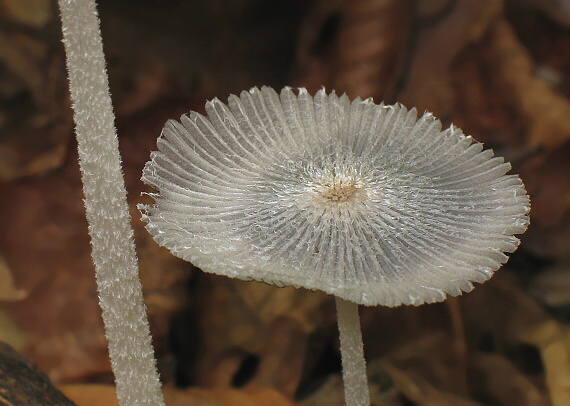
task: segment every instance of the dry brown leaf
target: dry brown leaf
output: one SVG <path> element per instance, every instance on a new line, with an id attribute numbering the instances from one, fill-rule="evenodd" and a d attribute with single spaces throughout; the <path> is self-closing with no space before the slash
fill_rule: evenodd
<path id="1" fill-rule="evenodd" d="M 2 134 L 0 138 L 0 182 L 31 175 L 42 174 L 61 165 L 66 156 L 69 138 L 73 126 L 69 102 L 63 55 L 58 35 L 59 25 L 53 22 L 58 16 L 56 3 L 45 0 L 37 1 L 0 0 L 1 25 L 0 34 L 0 122 Z"/>
<path id="2" fill-rule="evenodd" d="M 508 87 L 514 98 L 518 101 L 520 110 L 526 120 L 528 136 L 528 142 L 531 147 L 544 147 L 550 149 L 557 148 L 570 139 L 570 101 L 562 95 L 558 93 L 546 82 L 535 75 L 536 69 L 528 52 L 519 41 L 512 27 L 506 21 L 502 20 L 494 25 L 491 36 L 490 50 L 497 73 Z"/>
<path id="3" fill-rule="evenodd" d="M 570 305 L 570 263 L 562 263 L 547 269 L 535 278 L 531 291 L 534 295 L 538 297 L 546 304 L 553 307 L 564 307 Z"/>
<path id="4" fill-rule="evenodd" d="M 300 405 L 305 406 L 319 406 L 323 405 L 332 406 L 341 406 L 345 405 L 343 388 L 342 377 L 339 375 L 331 375 L 317 390 L 305 399 L 300 402 Z"/>
<path id="5" fill-rule="evenodd" d="M 534 299 L 521 290 L 513 280 L 503 271 L 498 274 L 489 282 L 480 287 L 464 299 L 464 303 L 472 303 L 476 300 L 477 306 L 466 306 L 466 315 L 470 323 L 470 339 L 475 343 L 483 337 L 491 334 L 497 347 L 509 349 L 522 343 L 536 347 L 540 353 L 545 373 L 545 379 L 548 390 L 549 398 L 554 406 L 570 405 L 570 340 L 565 328 L 548 314 Z"/>
<path id="6" fill-rule="evenodd" d="M 397 367 L 389 361 L 386 360 L 381 363 L 382 368 L 389 374 L 396 388 L 409 399 L 419 406 L 482 406 L 482 404 L 461 397 L 454 394 L 445 392 L 435 387 L 424 378 L 416 373 L 407 371 Z"/>
<path id="7" fill-rule="evenodd" d="M 265 405 L 284 406 L 292 406 L 295 404 L 286 398 L 279 392 L 272 388 L 254 384 L 251 384 L 243 388 L 243 392 L 249 395 L 256 405 L 261 406 Z"/>
<path id="8" fill-rule="evenodd" d="M 0 301 L 16 301 L 24 299 L 27 296 L 27 292 L 24 290 L 16 288 L 14 284 L 12 272 L 8 266 L 3 256 L 0 254 Z"/>
<path id="9" fill-rule="evenodd" d="M 25 345 L 27 341 L 26 335 L 14 322 L 4 311 L 0 311 L 0 341 L 8 344 L 14 348 L 15 350 L 20 351 Z"/>
<path id="10" fill-rule="evenodd" d="M 37 61 L 30 57 L 23 44 L 22 44 L 0 31 L 0 60 L 6 65 L 8 69 L 17 74 L 19 77 L 35 96 L 36 100 L 39 101 L 43 92 L 45 84 L 44 71 L 43 73 Z M 46 44 L 38 44 L 35 46 L 41 46 L 46 47 Z"/>
<path id="11" fill-rule="evenodd" d="M 241 390 L 226 388 L 216 388 L 212 389 L 192 388 L 180 390 L 167 387 L 163 389 L 165 400 L 169 406 L 294 406 L 291 402 L 273 389 L 259 386 L 250 386 Z M 115 387 L 112 385 L 90 384 L 59 385 L 58 389 L 78 406 L 113 406 L 118 405 Z"/>
<path id="12" fill-rule="evenodd" d="M 492 336 L 496 346 L 500 348 L 520 343 L 522 334 L 531 327 L 551 320 L 551 316 L 537 301 L 526 293 L 518 284 L 511 270 L 503 269 L 496 273 L 493 278 L 470 293 L 461 298 L 462 306 L 466 324 L 468 328 L 466 333 L 471 345 L 476 346 L 487 336 Z"/>
<path id="13" fill-rule="evenodd" d="M 52 16 L 54 11 L 51 2 L 48 0 L 0 0 L 0 10 L 4 15 L 5 18 L 9 18 L 38 28 L 44 26 Z"/>
<path id="14" fill-rule="evenodd" d="M 323 302 L 327 300 L 328 296 L 320 292 L 309 291 L 305 289 L 298 289 L 290 287 L 279 288 L 261 283 L 254 283 L 238 281 L 234 286 L 236 295 L 250 313 L 255 314 L 255 317 L 265 324 L 270 323 L 282 317 L 287 317 L 297 322 L 302 328 L 305 333 L 310 333 L 317 326 L 323 322 L 314 318 L 322 312 Z"/>
<path id="15" fill-rule="evenodd" d="M 395 81 L 395 76 L 401 66 L 409 27 L 409 2 L 398 0 L 356 0 L 343 2 L 341 10 L 342 15 L 338 43 L 337 66 L 333 86 L 339 93 L 345 92 L 353 98 L 358 96 L 362 98 L 373 97 L 383 99 Z"/>
<path id="16" fill-rule="evenodd" d="M 450 12 L 441 21 L 418 31 L 417 36 L 417 43 L 404 88 L 397 98 L 401 102 L 407 105 L 417 107 L 420 112 L 426 110 L 433 112 L 440 117 L 449 113 L 455 103 L 454 96 L 455 92 L 450 81 L 451 65 L 462 50 L 471 43 L 479 39 L 493 21 L 501 14 L 501 3 L 493 0 L 458 0 Z"/>
<path id="17" fill-rule="evenodd" d="M 512 4 L 513 2 L 518 8 L 522 4 L 534 7 L 534 11 L 536 14 L 537 9 L 545 13 L 551 18 L 561 24 L 566 26 L 570 26 L 570 8 L 567 1 L 559 0 L 511 0 Z"/>
<path id="18" fill-rule="evenodd" d="M 269 331 L 268 338 L 260 355 L 261 360 L 256 373 L 250 383 L 258 386 L 275 388 L 290 399 L 293 399 L 297 390 L 303 371 L 304 364 L 307 357 L 307 335 L 296 321 L 287 317 L 281 317 L 269 324 Z"/>
<path id="19" fill-rule="evenodd" d="M 222 277 L 205 275 L 199 292 L 204 301 L 200 305 L 201 329 L 203 340 L 198 369 L 198 383 L 203 386 L 227 385 L 242 361 L 250 354 L 258 356 L 260 361 L 256 382 L 261 384 L 275 386 L 281 391 L 291 397 L 296 389 L 305 356 L 305 337 L 326 320 L 322 309 L 326 299 L 325 294 L 292 288 L 279 288 L 256 282 L 235 281 Z"/>
<path id="20" fill-rule="evenodd" d="M 164 391 L 166 404 L 173 406 L 269 406 L 292 406 L 294 405 L 278 392 L 270 388 L 258 387 L 251 387 L 241 390 L 226 388 L 215 388 L 211 389 L 191 388 L 180 391 L 168 389 Z"/>
<path id="21" fill-rule="evenodd" d="M 546 374 L 546 381 L 548 388 L 551 402 L 553 406 L 566 406 L 570 404 L 570 332 L 566 328 L 556 321 L 551 319 L 539 324 L 530 326 L 524 331 L 519 332 L 522 340 L 537 347 L 540 351 Z"/>
<path id="22" fill-rule="evenodd" d="M 115 386 L 111 385 L 95 384 L 69 384 L 58 386 L 58 389 L 66 396 L 78 406 L 118 406 L 118 399 L 117 399 Z"/>
<path id="23" fill-rule="evenodd" d="M 407 396 L 418 391 L 426 395 L 426 401 L 432 402 L 436 399 L 450 399 L 454 398 L 463 399 L 468 397 L 466 381 L 467 370 L 462 354 L 458 353 L 454 347 L 453 336 L 441 330 L 427 333 L 398 347 L 385 356 L 379 366 L 393 379 L 397 388 Z M 410 397 L 411 400 L 417 397 Z"/>
<path id="24" fill-rule="evenodd" d="M 13 273 L 16 286 L 28 292 L 28 297 L 15 303 L 3 303 L 4 310 L 27 337 L 26 346 L 20 351 L 57 384 L 64 379 L 76 379 L 85 375 L 104 373 L 110 369 L 98 303 L 88 237 L 78 173 L 73 172 L 77 167 L 72 165 L 67 171 L 57 171 L 39 179 L 20 180 L 1 186 L 0 219 L 4 232 L 0 233 L 0 247 Z"/>
<path id="25" fill-rule="evenodd" d="M 475 377 L 474 382 L 475 390 L 480 393 L 485 393 L 485 397 L 496 404 L 503 406 L 549 406 L 550 402 L 544 394 L 529 378 L 524 375 L 511 363 L 503 356 L 478 352 L 470 357 L 472 373 Z"/>
<path id="26" fill-rule="evenodd" d="M 570 258 L 570 201 L 570 159 L 570 142 L 562 147 L 554 150 L 547 151 L 527 159 L 520 166 L 520 172 L 532 200 L 531 219 L 531 225 L 523 240 L 528 248 L 538 255 L 550 258 Z"/>

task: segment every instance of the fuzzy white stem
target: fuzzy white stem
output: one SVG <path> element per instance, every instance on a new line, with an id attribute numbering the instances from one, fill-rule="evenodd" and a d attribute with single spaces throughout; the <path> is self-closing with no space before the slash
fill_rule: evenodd
<path id="1" fill-rule="evenodd" d="M 367 380 L 365 359 L 364 358 L 362 336 L 358 308 L 358 304 L 336 297 L 336 304 L 340 341 L 340 346 L 342 361 L 345 401 L 347 406 L 370 406 L 369 390 Z"/>
<path id="2" fill-rule="evenodd" d="M 113 371 L 115 375 L 118 399 L 121 405 L 164 405 L 143 299 L 124 183 L 106 71 L 98 18 L 94 0 L 59 0 L 77 137 L 81 172 L 84 186 L 85 203 L 100 300 Z"/>

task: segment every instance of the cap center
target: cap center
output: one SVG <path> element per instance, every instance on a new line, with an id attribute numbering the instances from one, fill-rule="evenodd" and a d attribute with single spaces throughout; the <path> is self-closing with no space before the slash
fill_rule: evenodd
<path id="1" fill-rule="evenodd" d="M 336 201 L 340 202 L 348 200 L 354 193 L 356 188 L 355 185 L 355 181 L 353 177 L 349 176 L 336 175 L 333 179 L 323 182 L 320 188 L 317 188 L 318 193 L 323 197 L 331 201 Z"/>
<path id="2" fill-rule="evenodd" d="M 316 193 L 318 195 L 325 200 L 331 202 L 344 202 L 354 197 L 357 192 L 361 187 L 360 183 L 355 177 L 350 175 L 337 174 L 335 175 L 325 177 L 315 184 L 313 189 Z"/>

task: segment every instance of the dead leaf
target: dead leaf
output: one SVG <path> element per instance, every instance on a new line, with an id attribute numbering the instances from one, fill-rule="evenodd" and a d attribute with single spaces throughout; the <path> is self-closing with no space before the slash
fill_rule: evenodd
<path id="1" fill-rule="evenodd" d="M 78 406 L 119 406 L 118 399 L 117 399 L 115 386 L 111 385 L 95 384 L 69 384 L 57 386 L 61 392 Z"/>
<path id="2" fill-rule="evenodd" d="M 1 129 L 0 144 L 0 181 L 6 181 L 26 176 L 44 173 L 61 165 L 66 156 L 68 142 L 73 126 L 64 65 L 64 58 L 59 37 L 59 25 L 52 23 L 58 16 L 56 3 L 45 0 L 37 1 L 25 1 L 4 0 L 0 2 L 0 13 L 4 24 L 0 29 L 0 63 L 2 67 L 0 74 L 0 125 Z"/>
<path id="3" fill-rule="evenodd" d="M 422 406 L 481 406 L 483 404 L 463 398 L 451 393 L 447 393 L 435 387 L 422 377 L 412 372 L 408 372 L 397 367 L 389 361 L 383 361 L 381 364 L 382 368 L 389 374 L 398 390 L 416 404 Z"/>
<path id="4" fill-rule="evenodd" d="M 566 263 L 562 263 L 548 269 L 538 275 L 531 288 L 531 292 L 549 306 L 561 308 L 570 305 L 570 264 Z"/>
<path id="5" fill-rule="evenodd" d="M 71 165 L 67 171 L 55 172 L 44 177 L 19 181 L 1 185 L 0 222 L 8 232 L 0 233 L 0 247 L 11 267 L 16 286 L 29 293 L 26 298 L 17 302 L 3 304 L 4 310 L 27 337 L 26 345 L 21 352 L 58 384 L 63 379 L 76 379 L 81 376 L 104 373 L 110 369 L 97 296 L 81 191 L 77 166 Z"/>
<path id="6" fill-rule="evenodd" d="M 340 93 L 346 92 L 351 98 L 358 97 L 364 98 L 373 97 L 381 100 L 391 91 L 399 68 L 401 69 L 410 22 L 409 15 L 409 5 L 406 1 L 394 0 L 358 0 L 342 3 L 341 9 L 342 17 L 339 29 L 338 49 L 333 88 Z"/>
<path id="7" fill-rule="evenodd" d="M 256 374 L 251 381 L 249 386 L 253 385 L 274 388 L 284 395 L 289 399 L 293 399 L 296 392 L 303 373 L 304 366 L 307 356 L 307 335 L 300 326 L 294 319 L 285 316 L 275 320 L 269 324 L 269 333 L 263 349 L 259 355 L 260 361 Z"/>
<path id="8" fill-rule="evenodd" d="M 521 339 L 528 343 L 535 345 L 540 351 L 546 374 L 546 381 L 548 388 L 551 402 L 553 406 L 565 406 L 570 404 L 570 333 L 567 328 L 563 326 L 556 321 L 552 319 L 539 324 L 527 327 L 527 330 L 519 332 Z"/>
<path id="9" fill-rule="evenodd" d="M 486 398 L 491 402 L 505 406 L 549 406 L 550 403 L 548 399 L 534 383 L 503 356 L 492 354 L 487 354 L 478 352 L 472 355 L 471 360 L 474 388 L 477 392 L 486 394 Z"/>
<path id="10" fill-rule="evenodd" d="M 535 67 L 529 54 L 519 42 L 511 26 L 505 21 L 500 21 L 493 28 L 490 47 L 497 72 L 506 84 L 510 86 L 510 90 L 519 102 L 520 109 L 527 122 L 528 128 L 528 141 L 531 147 L 544 147 L 550 149 L 557 148 L 570 139 L 570 123 L 567 119 L 570 114 L 570 101 L 562 95 L 558 93 L 545 81 L 535 76 Z"/>
<path id="11" fill-rule="evenodd" d="M 7 18 L 13 19 L 26 24 L 37 27 L 42 27 L 49 21 L 53 14 L 53 10 L 52 5 L 49 0 L 2 0 L 0 3 L 0 10 L 4 13 Z"/>
<path id="12" fill-rule="evenodd" d="M 179 391 L 175 390 L 164 390 L 165 400 L 168 405 L 175 406 L 263 406 L 271 405 L 274 406 L 293 406 L 294 404 L 289 401 L 279 393 L 270 388 L 253 386 L 242 390 L 227 388 L 217 388 L 211 389 L 191 388 Z"/>
<path id="13" fill-rule="evenodd" d="M 462 355 L 455 351 L 451 336 L 440 330 L 425 334 L 400 346 L 381 360 L 379 367 L 391 377 L 397 389 L 407 397 L 418 402 L 420 398 L 427 405 L 435 404 L 439 401 L 452 405 L 452 399 L 457 399 L 458 402 L 467 401 L 469 395 L 466 389 L 466 379 L 467 371 Z"/>
<path id="14" fill-rule="evenodd" d="M 549 258 L 569 258 L 570 254 L 570 202 L 570 161 L 568 157 L 570 153 L 570 142 L 560 148 L 553 150 L 549 150 L 527 159 L 520 165 L 520 172 L 531 198 L 531 224 L 527 233 L 523 236 L 526 246 L 537 255 Z"/>
<path id="15" fill-rule="evenodd" d="M 301 402 L 300 405 L 305 406 L 319 406 L 323 405 L 332 406 L 341 406 L 345 405 L 342 377 L 339 375 L 331 375 L 317 390 Z"/>
<path id="16" fill-rule="evenodd" d="M 270 388 L 252 385 L 242 390 L 238 390 L 230 388 L 224 388 L 206 389 L 194 387 L 181 390 L 166 386 L 163 391 L 166 404 L 170 406 L 291 406 L 294 405 L 279 393 Z M 119 404 L 117 399 L 115 386 L 98 384 L 70 384 L 58 386 L 58 389 L 78 406 L 114 406 Z"/>
<path id="17" fill-rule="evenodd" d="M 567 2 L 563 1 L 555 0 L 511 0 L 514 4 L 516 1 L 516 6 L 520 6 L 520 3 L 527 3 L 526 5 L 532 6 L 536 9 L 532 10 L 536 13 L 537 9 L 547 14 L 551 18 L 560 24 L 567 26 L 570 26 L 570 9 Z"/>
<path id="18" fill-rule="evenodd" d="M 292 397 L 300 378 L 306 347 L 306 336 L 327 319 L 323 315 L 323 305 L 327 298 L 324 294 L 290 287 L 280 288 L 256 282 L 233 281 L 223 277 L 206 275 L 200 290 L 202 299 L 200 306 L 201 330 L 205 338 L 200 352 L 198 383 L 203 386 L 225 386 L 237 370 L 241 362 L 249 355 L 256 355 L 259 359 L 258 374 L 254 381 L 260 384 L 276 385 L 279 390 Z"/>
<path id="19" fill-rule="evenodd" d="M 473 42 L 478 40 L 488 27 L 501 13 L 501 3 L 493 0 L 459 0 L 447 15 L 435 24 L 423 28 L 415 26 L 417 41 L 403 89 L 397 96 L 397 100 L 409 106 L 414 106 L 421 112 L 425 110 L 433 112 L 438 116 L 446 115 L 451 111 L 454 103 L 455 92 L 450 81 L 450 75 L 452 71 L 452 64 L 461 51 Z"/>
<path id="20" fill-rule="evenodd" d="M 0 341 L 12 346 L 15 350 L 19 351 L 26 345 L 27 339 L 26 335 L 15 323 L 4 311 L 0 311 Z"/>
<path id="21" fill-rule="evenodd" d="M 24 299 L 27 295 L 26 291 L 15 287 L 11 270 L 2 255 L 0 255 L 0 301 L 16 301 Z"/>

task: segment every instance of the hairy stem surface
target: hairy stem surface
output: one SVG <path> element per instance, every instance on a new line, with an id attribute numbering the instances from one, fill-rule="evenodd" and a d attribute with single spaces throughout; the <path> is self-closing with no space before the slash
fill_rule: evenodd
<path id="1" fill-rule="evenodd" d="M 345 401 L 347 406 L 370 406 L 370 400 L 363 349 L 362 335 L 358 310 L 358 304 L 336 297 L 336 303 L 340 341 L 340 346 L 342 361 Z"/>
<path id="2" fill-rule="evenodd" d="M 98 18 L 94 0 L 59 0 L 77 137 L 81 172 L 84 188 L 86 212 L 90 233 L 100 301 L 113 371 L 116 379 L 117 395 L 121 405 L 164 405 L 143 299 L 124 183 L 105 64 Z"/>

